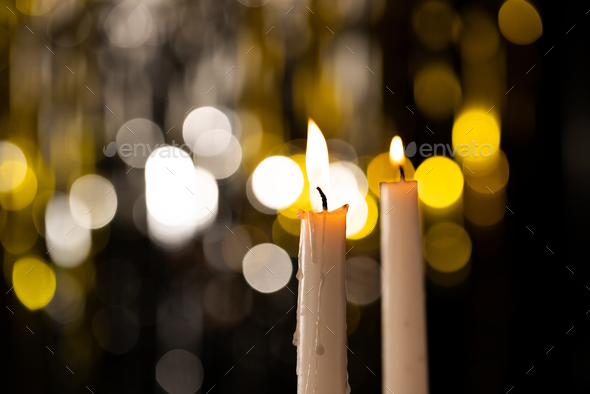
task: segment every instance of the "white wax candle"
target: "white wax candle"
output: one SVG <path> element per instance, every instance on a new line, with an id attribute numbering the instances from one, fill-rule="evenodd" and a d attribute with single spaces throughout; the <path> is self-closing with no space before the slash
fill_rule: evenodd
<path id="1" fill-rule="evenodd" d="M 342 394 L 351 392 L 348 386 L 347 361 L 345 255 L 346 217 L 348 204 L 331 212 L 314 212 L 298 211 L 298 216 L 301 220 L 301 232 L 299 258 L 299 268 L 296 276 L 299 281 L 297 315 L 297 327 L 292 341 L 297 347 L 297 356 L 298 394 Z"/>
<path id="2" fill-rule="evenodd" d="M 406 181 L 402 178 L 399 182 L 385 183 L 380 184 L 382 287 L 382 333 L 383 393 L 418 394 L 428 394 L 427 352 L 426 340 L 424 281 L 421 237 L 418 204 L 417 181 Z"/>

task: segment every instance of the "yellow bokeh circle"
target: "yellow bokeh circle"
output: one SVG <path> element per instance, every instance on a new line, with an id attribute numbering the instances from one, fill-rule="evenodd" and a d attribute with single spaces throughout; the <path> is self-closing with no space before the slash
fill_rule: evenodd
<path id="1" fill-rule="evenodd" d="M 27 170 L 27 161 L 23 152 L 18 146 L 6 141 L 0 141 L 0 192 L 9 192 L 19 185 L 24 180 Z"/>
<path id="2" fill-rule="evenodd" d="M 285 210 L 277 215 L 277 220 L 281 227 L 290 234 L 298 236 L 300 234 L 300 230 L 301 226 L 299 218 L 292 218 L 289 216 L 284 214 Z"/>
<path id="3" fill-rule="evenodd" d="M 418 37 L 424 46 L 431 50 L 436 51 L 443 50 L 458 39 L 461 29 L 461 22 L 460 18 L 447 2 L 435 0 L 427 2 L 415 11 L 412 20 L 413 27 Z"/>
<path id="4" fill-rule="evenodd" d="M 367 170 L 367 178 L 370 190 L 378 197 L 380 196 L 380 182 L 391 182 L 398 181 L 400 177 L 399 167 L 392 165 L 389 152 L 385 153 L 382 153 L 375 157 L 369 164 Z"/>
<path id="5" fill-rule="evenodd" d="M 474 166 L 479 170 L 490 165 L 493 161 L 494 156 L 498 154 L 500 149 L 500 129 L 498 124 L 492 115 L 487 114 L 485 110 L 469 110 L 461 114 L 454 122 L 452 132 L 452 136 L 453 150 L 455 150 L 454 157 L 459 163 L 465 162 L 475 172 Z"/>
<path id="6" fill-rule="evenodd" d="M 496 193 L 505 187 L 509 178 L 509 165 L 508 160 L 504 152 L 500 151 L 497 157 L 488 169 L 476 172 L 472 169 L 468 169 L 464 162 L 463 169 L 463 173 L 467 184 L 475 191 L 482 194 Z"/>
<path id="7" fill-rule="evenodd" d="M 453 115 L 456 108 L 460 106 L 462 98 L 461 86 L 458 78 L 451 67 L 443 63 L 434 63 L 426 66 L 419 70 L 416 75 L 414 81 L 414 98 L 416 106 L 421 112 L 430 117 L 437 120 L 441 120 Z"/>
<path id="8" fill-rule="evenodd" d="M 427 232 L 424 241 L 423 249 L 425 258 L 429 265 L 438 271 L 443 272 L 454 272 L 462 268 L 470 259 L 472 248 L 472 244 L 469 236 L 465 229 L 457 224 L 450 222 L 443 222 L 435 225 Z"/>
<path id="9" fill-rule="evenodd" d="M 515 44 L 522 45 L 530 44 L 537 40 L 542 34 L 543 28 L 541 18 L 536 9 L 526 1 L 522 0 L 508 0 L 502 6 L 499 11 L 498 18 L 499 27 L 502 34 L 507 40 Z"/>
<path id="10" fill-rule="evenodd" d="M 289 157 L 292 160 L 299 166 L 304 178 L 303 188 L 298 198 L 288 207 L 280 211 L 280 217 L 282 214 L 281 224 L 287 231 L 295 235 L 299 235 L 299 223 L 300 221 L 297 216 L 297 212 L 300 208 L 306 211 L 311 211 L 312 209 L 310 200 L 309 183 L 306 170 L 306 154 L 296 154 Z M 296 230 L 293 230 L 293 224 L 296 223 Z M 284 219 L 292 219 L 289 223 Z"/>
<path id="11" fill-rule="evenodd" d="M 500 39 L 498 29 L 495 21 L 483 10 L 475 8 L 463 13 L 464 28 L 460 39 L 461 57 L 462 61 L 469 63 L 475 63 L 487 61 L 491 59 L 497 55 L 500 44 Z"/>
<path id="12" fill-rule="evenodd" d="M 347 236 L 347 239 L 354 240 L 362 239 L 370 234 L 374 230 L 377 223 L 378 217 L 378 206 L 375 198 L 368 193 L 365 198 L 368 208 L 368 215 L 363 228 L 354 234 Z"/>
<path id="13" fill-rule="evenodd" d="M 440 156 L 437 156 L 426 159 L 418 168 L 415 174 L 415 178 L 418 182 L 418 193 L 421 201 L 430 207 L 439 209 L 447 207 L 458 201 L 462 194 L 464 182 L 463 174 L 460 167 L 453 161 L 446 157 Z"/>
<path id="14" fill-rule="evenodd" d="M 53 269 L 41 259 L 34 257 L 28 257 L 20 259 L 16 262 L 13 268 L 12 280 L 15 292 L 18 298 L 28 309 L 33 310 L 42 308 L 50 302 L 54 295 L 56 287 L 56 278 Z"/>
<path id="15" fill-rule="evenodd" d="M 11 210 L 19 210 L 24 208 L 30 204 L 34 199 L 37 191 L 38 183 L 34 172 L 31 167 L 26 167 L 26 170 L 24 178 L 18 185 L 8 192 L 0 192 L 0 204 L 4 209 Z"/>

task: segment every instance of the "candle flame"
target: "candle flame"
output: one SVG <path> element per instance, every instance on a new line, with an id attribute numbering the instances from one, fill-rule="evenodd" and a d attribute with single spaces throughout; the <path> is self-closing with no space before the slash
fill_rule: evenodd
<path id="1" fill-rule="evenodd" d="M 327 145 L 326 141 L 321 131 L 314 121 L 309 118 L 308 127 L 308 135 L 306 153 L 306 170 L 310 188 L 310 197 L 312 208 L 317 211 L 322 211 L 322 201 L 320 196 L 315 187 L 320 187 L 328 197 L 330 193 L 329 170 L 329 159 Z"/>
<path id="2" fill-rule="evenodd" d="M 397 165 L 402 165 L 405 161 L 404 149 L 401 138 L 399 136 L 395 136 L 392 140 L 390 148 L 390 157 L 392 162 Z"/>

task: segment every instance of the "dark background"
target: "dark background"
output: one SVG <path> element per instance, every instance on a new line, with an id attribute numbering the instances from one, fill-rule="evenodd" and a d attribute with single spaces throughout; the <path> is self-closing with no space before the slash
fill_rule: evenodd
<path id="1" fill-rule="evenodd" d="M 427 282 L 427 311 L 431 393 L 479 393 L 590 392 L 590 341 L 589 334 L 590 276 L 587 253 L 590 191 L 589 184 L 590 62 L 588 10 L 575 2 L 536 2 L 536 6 L 543 18 L 543 36 L 528 48 L 505 42 L 507 57 L 507 86 L 528 91 L 534 98 L 536 113 L 534 136 L 524 145 L 503 137 L 502 147 L 509 159 L 511 172 L 507 190 L 509 211 L 499 224 L 485 228 L 465 224 L 473 242 L 470 277 L 460 285 L 445 289 Z M 86 385 L 95 393 L 132 392 L 163 392 L 155 381 L 154 370 L 159 354 L 154 324 L 142 326 L 139 341 L 132 350 L 120 357 L 103 352 L 84 381 L 72 376 L 44 347 L 55 339 L 42 312 L 28 312 L 10 292 L 3 299 L 16 315 L 4 310 L 0 323 L 0 392 L 87 392 Z M 204 323 L 198 355 L 205 368 L 205 379 L 199 393 L 253 393 L 296 392 L 295 349 L 291 342 L 295 324 L 295 312 L 287 314 L 273 306 L 276 299 L 295 305 L 297 298 L 285 289 L 267 296 L 254 291 L 251 313 L 232 328 L 220 329 Z M 370 27 L 372 37 L 383 45 L 385 84 L 396 89 L 393 97 L 383 88 L 383 111 L 398 120 L 402 136 L 421 142 L 450 142 L 450 124 L 433 141 L 420 115 L 412 116 L 404 108 L 412 99 L 412 85 L 394 73 L 395 65 L 407 61 L 413 41 L 408 36 L 412 2 L 388 2 L 380 24 Z M 117 235 L 115 228 L 107 248 L 96 260 L 120 257 L 135 264 L 142 278 L 139 312 L 146 321 L 153 319 L 158 288 L 180 274 L 194 271 L 197 283 L 203 283 L 211 274 L 204 264 L 200 244 L 173 255 L 165 255 L 144 238 L 131 241 Z M 377 393 L 381 391 L 380 302 L 363 307 L 359 327 L 349 338 L 349 380 L 353 393 Z M 289 83 L 285 83 L 284 113 L 294 138 L 305 137 L 305 119 L 297 118 L 289 107 Z M 480 4 L 495 16 L 500 2 L 487 1 Z M 508 98 L 503 120 L 519 111 Z M 90 293 L 87 308 L 93 309 L 100 301 Z M 0 73 L 4 93 L 9 70 Z M 472 3 L 464 1 L 453 4 L 458 11 Z M 288 287 L 295 290 L 298 281 L 293 277 Z M 285 81 L 291 79 L 287 62 Z M 24 328 L 25 324 L 35 332 L 34 337 Z M 10 289 L 2 282 L 3 293 Z M 69 365 L 75 370 L 74 358 Z M 252 353 L 244 354 L 253 345 Z"/>

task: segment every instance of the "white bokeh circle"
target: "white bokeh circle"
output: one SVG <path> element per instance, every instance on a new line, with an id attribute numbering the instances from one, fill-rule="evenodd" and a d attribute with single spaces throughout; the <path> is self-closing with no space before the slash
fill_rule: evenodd
<path id="1" fill-rule="evenodd" d="M 303 189 L 304 183 L 303 174 L 298 164 L 291 159 L 284 156 L 272 156 L 262 161 L 255 170 L 252 176 L 252 185 L 253 191 L 257 199 L 268 208 L 275 209 L 282 209 L 287 207 L 297 200 Z"/>
<path id="2" fill-rule="evenodd" d="M 289 256 L 286 251 L 274 244 L 265 243 L 254 246 L 244 257 L 243 262 L 243 273 L 246 280 L 255 290 L 264 293 L 270 293 L 278 291 L 288 283 L 292 275 L 293 267 Z"/>

